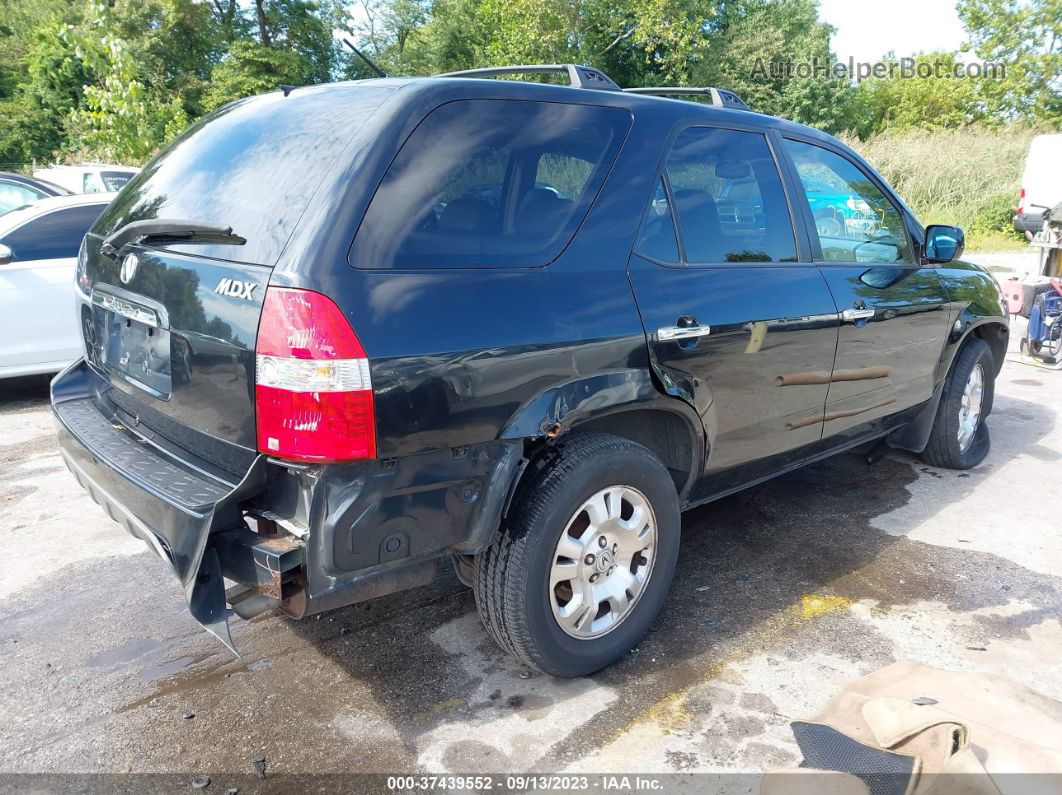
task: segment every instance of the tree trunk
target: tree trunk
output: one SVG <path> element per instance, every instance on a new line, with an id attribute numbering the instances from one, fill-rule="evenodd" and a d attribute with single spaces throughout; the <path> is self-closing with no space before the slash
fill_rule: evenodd
<path id="1" fill-rule="evenodd" d="M 266 14 L 264 8 L 264 0 L 255 0 L 256 11 L 261 43 L 266 46 L 271 46 L 272 43 L 267 24 Z"/>

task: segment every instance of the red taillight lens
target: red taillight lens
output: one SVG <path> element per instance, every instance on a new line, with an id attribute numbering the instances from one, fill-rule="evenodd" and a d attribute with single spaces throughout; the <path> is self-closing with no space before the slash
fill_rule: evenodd
<path id="1" fill-rule="evenodd" d="M 1024 214 L 1024 201 L 1026 193 L 1024 187 L 1020 188 L 1019 206 L 1017 211 L 1018 215 Z"/>
<path id="2" fill-rule="evenodd" d="M 279 458 L 319 462 L 375 458 L 375 418 L 369 363 L 360 342 L 339 308 L 326 296 L 306 290 L 270 286 L 266 293 L 256 347 L 256 401 L 258 450 Z"/>

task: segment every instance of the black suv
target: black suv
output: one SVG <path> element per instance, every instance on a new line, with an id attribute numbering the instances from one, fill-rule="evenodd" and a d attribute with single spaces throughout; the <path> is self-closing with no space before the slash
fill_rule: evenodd
<path id="1" fill-rule="evenodd" d="M 194 125 L 125 187 L 84 239 L 76 280 L 86 355 L 51 384 L 62 455 L 80 483 L 108 514 L 173 565 L 195 618 L 228 645 L 230 611 L 246 618 L 276 607 L 297 618 L 428 583 L 448 557 L 474 594 L 485 626 L 500 645 L 531 666 L 562 677 L 586 674 L 613 662 L 640 640 L 666 597 L 679 550 L 680 511 L 873 439 L 920 453 L 934 466 L 969 468 L 986 455 L 994 380 L 1007 350 L 1008 326 L 992 276 L 962 261 L 963 232 L 953 227 L 923 226 L 876 172 L 847 146 L 816 130 L 746 110 L 733 94 L 705 89 L 713 105 L 623 91 L 595 69 L 567 67 L 573 86 L 454 77 L 376 80 L 298 88 L 234 102 Z"/>

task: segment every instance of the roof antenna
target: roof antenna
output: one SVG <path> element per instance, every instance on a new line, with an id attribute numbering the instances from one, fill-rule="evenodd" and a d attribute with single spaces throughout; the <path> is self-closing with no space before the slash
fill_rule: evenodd
<path id="1" fill-rule="evenodd" d="M 385 78 L 388 76 L 378 65 L 356 47 L 348 38 L 344 38 L 343 43 L 356 55 L 361 58 L 378 77 Z"/>

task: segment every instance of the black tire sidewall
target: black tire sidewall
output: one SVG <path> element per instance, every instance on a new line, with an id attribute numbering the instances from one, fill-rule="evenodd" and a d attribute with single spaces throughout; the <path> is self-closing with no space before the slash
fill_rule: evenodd
<path id="1" fill-rule="evenodd" d="M 579 676 L 598 670 L 624 654 L 643 637 L 666 599 L 677 560 L 680 540 L 680 512 L 675 488 L 665 468 L 647 450 L 622 449 L 586 459 L 574 472 L 566 476 L 562 493 L 537 516 L 536 527 L 529 528 L 529 565 L 522 584 L 526 628 L 534 646 L 546 658 L 540 663 L 547 672 L 563 676 Z M 590 496 L 609 486 L 629 486 L 641 492 L 650 503 L 657 526 L 656 557 L 650 578 L 633 610 L 614 630 L 599 638 L 584 640 L 571 637 L 559 626 L 552 612 L 549 575 L 559 537 L 576 511 Z"/>
<path id="2" fill-rule="evenodd" d="M 994 399 L 995 368 L 991 350 L 982 340 L 973 339 L 961 351 L 950 374 L 942 400 L 941 411 L 937 420 L 941 427 L 935 430 L 943 435 L 942 441 L 946 449 L 948 467 L 960 469 L 968 469 L 980 463 L 987 454 L 989 446 L 989 435 L 986 423 L 987 415 L 984 411 L 993 405 Z M 957 436 L 963 390 L 972 371 L 978 364 L 983 368 L 984 384 L 982 399 L 982 414 L 973 440 L 965 450 L 961 450 Z"/>

